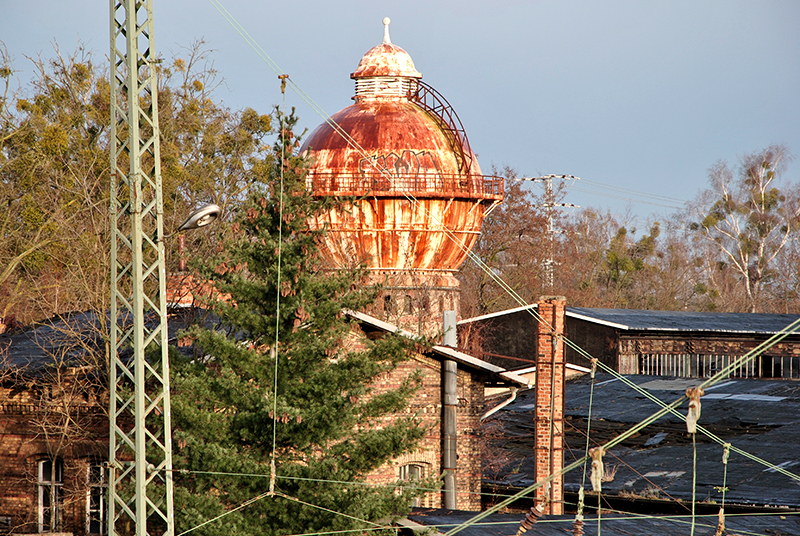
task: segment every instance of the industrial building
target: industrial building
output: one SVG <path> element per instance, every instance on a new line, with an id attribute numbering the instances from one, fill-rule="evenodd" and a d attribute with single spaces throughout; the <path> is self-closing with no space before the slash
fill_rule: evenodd
<path id="1" fill-rule="evenodd" d="M 623 374 L 650 374 L 687 377 L 707 377 L 724 368 L 736 358 L 747 354 L 797 320 L 800 315 L 757 313 L 736 313 L 668 311 L 565 307 L 565 335 L 571 343 L 566 349 L 567 366 L 588 367 L 590 358 L 596 358 L 612 369 Z M 475 355 L 509 370 L 521 371 L 532 367 L 535 360 L 534 348 L 528 342 L 537 328 L 536 304 L 462 320 L 458 325 L 459 335 L 463 345 Z M 754 359 L 732 372 L 730 376 L 741 377 L 800 379 L 800 333 L 789 334 Z"/>

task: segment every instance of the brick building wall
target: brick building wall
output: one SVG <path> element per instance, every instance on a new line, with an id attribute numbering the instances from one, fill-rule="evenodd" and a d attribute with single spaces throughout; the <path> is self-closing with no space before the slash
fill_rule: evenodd
<path id="1" fill-rule="evenodd" d="M 369 475 L 366 481 L 374 483 L 390 484 L 402 479 L 404 466 L 414 465 L 422 468 L 422 478 L 441 476 L 442 429 L 441 425 L 442 403 L 441 361 L 421 354 L 416 354 L 412 359 L 400 365 L 395 371 L 378 381 L 375 387 L 377 392 L 398 387 L 405 377 L 417 371 L 422 374 L 422 384 L 403 414 L 417 416 L 427 430 L 417 450 L 391 461 Z M 457 376 L 458 407 L 457 412 L 457 468 L 456 472 L 457 508 L 462 510 L 480 511 L 481 465 L 481 449 L 478 433 L 480 418 L 484 408 L 484 389 L 483 380 L 459 368 Z M 418 501 L 418 506 L 436 508 L 442 507 L 441 493 L 435 492 L 426 495 Z"/>
<path id="2" fill-rule="evenodd" d="M 70 389 L 66 393 L 50 388 L 44 388 L 32 378 L 16 379 L 16 381 L 6 381 L 0 389 L 0 533 L 34 533 L 40 531 L 40 487 L 47 488 L 41 480 L 40 462 L 48 463 L 51 471 L 54 463 L 57 469 L 51 475 L 51 482 L 57 482 L 59 501 L 58 530 L 79 535 L 87 534 L 87 501 L 90 491 L 90 466 L 98 467 L 107 458 L 108 418 L 102 402 L 91 396 L 91 390 L 86 390 L 78 396 L 72 396 L 78 390 Z"/>
<path id="3" fill-rule="evenodd" d="M 96 382 L 87 388 L 78 377 L 71 379 L 63 377 L 57 389 L 41 378 L 9 378 L 0 391 L 0 532 L 30 533 L 39 531 L 39 463 L 50 459 L 63 467 L 63 477 L 58 485 L 61 491 L 60 530 L 78 535 L 87 534 L 87 504 L 91 467 L 97 468 L 107 458 L 108 444 L 107 400 L 104 387 L 98 388 Z M 423 384 L 404 413 L 420 418 L 427 431 L 418 449 L 387 464 L 368 476 L 372 482 L 393 483 L 404 477 L 403 468 L 413 466 L 422 468 L 422 476 L 440 477 L 441 473 L 442 360 L 428 355 L 419 354 L 376 383 L 376 390 L 395 388 L 411 373 L 420 371 Z M 457 508 L 465 510 L 480 510 L 481 464 L 481 448 L 477 432 L 484 407 L 483 378 L 459 368 L 457 376 L 457 434 L 458 444 L 457 475 Z M 418 502 L 420 506 L 440 507 L 442 503 L 440 492 L 432 492 Z M 70 417 L 67 433 L 58 429 L 59 419 L 65 416 L 64 408 Z"/>

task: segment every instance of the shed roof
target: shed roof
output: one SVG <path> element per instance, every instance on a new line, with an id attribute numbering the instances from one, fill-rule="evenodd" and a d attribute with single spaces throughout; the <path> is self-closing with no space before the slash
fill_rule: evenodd
<path id="1" fill-rule="evenodd" d="M 688 519 L 684 516 L 665 517 L 631 516 L 603 513 L 601 517 L 601 533 L 606 536 L 630 536 L 636 534 L 688 534 Z M 725 534 L 734 534 L 738 532 L 776 536 L 787 536 L 800 534 L 800 517 L 796 515 L 788 515 L 760 516 L 751 515 L 747 516 L 727 516 L 725 521 L 727 530 Z M 459 536 L 507 536 L 515 533 L 519 527 L 520 521 L 525 517 L 521 514 L 494 514 L 459 532 Z M 410 520 L 430 528 L 437 528 L 440 534 L 448 531 L 475 516 L 474 512 L 438 510 L 426 511 L 417 510 L 409 516 Z M 544 516 L 526 532 L 528 536 L 564 536 L 572 533 L 572 523 L 574 516 L 564 515 L 562 516 Z M 699 536 L 710 536 L 715 533 L 717 524 L 717 515 L 701 516 L 697 518 L 695 534 Z M 584 518 L 584 535 L 589 536 L 597 535 L 597 516 L 589 515 Z"/>
<path id="2" fill-rule="evenodd" d="M 792 381 L 730 378 L 709 388 L 701 399 L 702 409 L 699 424 L 725 441 L 772 464 L 797 475 L 800 470 L 800 451 L 795 447 L 800 433 L 800 383 Z M 693 452 L 692 441 L 682 420 L 671 415 L 662 418 L 611 450 L 604 458 L 606 465 L 617 467 L 613 480 L 603 483 L 603 494 L 647 495 L 692 501 Z M 565 465 L 584 455 L 586 442 L 587 419 L 591 403 L 590 441 L 593 446 L 604 443 L 657 411 L 661 407 L 609 374 L 597 374 L 593 392 L 589 375 L 567 381 L 565 391 Z M 743 505 L 800 507 L 800 482 L 754 460 L 732 452 L 727 467 L 727 485 L 726 502 Z M 534 397 L 531 390 L 518 394 L 517 400 L 495 415 L 503 421 L 504 443 L 511 453 L 519 453 L 521 460 L 498 478 L 497 484 L 523 488 L 534 483 L 532 443 Z M 725 466 L 722 462 L 723 446 L 701 433 L 697 433 L 697 480 L 696 497 L 701 501 L 721 501 Z M 704 380 L 635 375 L 625 377 L 663 402 L 669 403 L 681 397 L 687 387 L 698 385 Z M 564 489 L 576 493 L 582 481 L 582 470 L 565 474 Z M 678 410 L 685 414 L 688 401 Z"/>
<path id="3" fill-rule="evenodd" d="M 786 327 L 800 319 L 800 315 L 757 313 L 732 313 L 710 312 L 669 311 L 567 307 L 566 316 L 627 330 L 722 332 L 756 334 L 774 334 L 783 331 Z"/>
<path id="4" fill-rule="evenodd" d="M 789 325 L 800 320 L 800 315 L 761 313 L 736 313 L 646 310 L 566 307 L 566 318 L 574 318 L 623 330 L 677 331 L 692 332 L 719 332 L 753 334 L 773 334 L 781 332 Z M 536 309 L 536 304 L 532 304 L 463 320 L 458 325 L 463 325 L 495 319 L 525 311 L 532 311 Z"/>

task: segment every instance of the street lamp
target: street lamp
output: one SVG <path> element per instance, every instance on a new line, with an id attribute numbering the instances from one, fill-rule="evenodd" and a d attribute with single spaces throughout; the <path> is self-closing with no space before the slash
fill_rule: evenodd
<path id="1" fill-rule="evenodd" d="M 215 204 L 209 204 L 201 207 L 192 212 L 182 224 L 177 228 L 176 232 L 200 228 L 206 226 L 211 223 L 219 217 L 221 213 L 221 208 Z"/>

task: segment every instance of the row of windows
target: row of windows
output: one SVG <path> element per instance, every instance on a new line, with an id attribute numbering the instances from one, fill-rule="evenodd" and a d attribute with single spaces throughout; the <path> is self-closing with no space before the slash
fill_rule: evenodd
<path id="1" fill-rule="evenodd" d="M 402 303 L 398 297 L 387 294 L 383 298 L 383 308 L 385 313 L 390 314 L 394 313 L 403 314 L 412 314 L 416 312 L 427 313 L 431 312 L 431 298 L 424 296 L 416 300 L 410 295 L 403 296 Z M 438 312 L 444 312 L 446 305 L 444 296 L 439 296 L 438 303 Z M 453 301 L 451 297 L 448 301 L 451 310 L 453 307 Z"/>
<path id="2" fill-rule="evenodd" d="M 62 513 L 64 498 L 64 465 L 60 458 L 42 460 L 38 462 L 38 532 L 58 532 L 62 530 Z M 87 533 L 96 534 L 104 534 L 106 524 L 106 490 L 107 486 L 105 470 L 100 464 L 90 464 L 85 474 L 86 484 L 86 511 L 85 520 Z"/>
<path id="3" fill-rule="evenodd" d="M 685 354 L 681 355 L 661 354 L 647 354 L 639 356 L 639 373 L 643 374 L 664 375 L 684 377 L 710 377 L 726 367 L 741 356 L 715 355 L 701 355 Z M 800 379 L 800 357 L 760 355 L 741 365 L 730 372 L 729 376 L 746 378 L 750 377 L 771 378 Z"/>
<path id="4" fill-rule="evenodd" d="M 64 475 L 64 468 L 63 461 L 57 458 L 38 461 L 38 532 L 58 532 L 62 530 L 62 518 Z M 107 485 L 105 468 L 98 464 L 92 464 L 87 468 L 86 479 L 86 532 L 92 534 L 104 534 L 106 523 L 106 501 Z M 399 478 L 404 481 L 421 480 L 427 476 L 424 465 L 415 463 L 400 466 Z M 418 506 L 418 500 L 415 500 L 413 506 Z"/>

